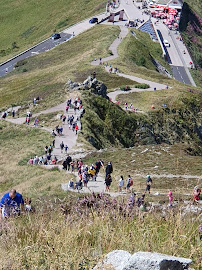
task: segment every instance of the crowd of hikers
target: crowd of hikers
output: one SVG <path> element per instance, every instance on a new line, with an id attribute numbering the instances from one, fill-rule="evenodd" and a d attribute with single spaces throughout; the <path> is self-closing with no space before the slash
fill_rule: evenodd
<path id="1" fill-rule="evenodd" d="M 19 216 L 23 212 L 34 212 L 35 210 L 31 203 L 31 198 L 27 198 L 24 200 L 21 194 L 17 193 L 15 189 L 12 189 L 11 191 L 3 195 L 0 201 L 0 221 L 6 218 Z M 91 177 L 93 181 L 96 181 L 96 178 L 102 166 L 104 169 L 104 164 L 102 160 L 97 160 L 94 165 L 90 166 L 83 165 L 83 161 L 80 159 L 76 161 L 76 165 L 80 179 L 79 181 L 75 183 L 72 181 L 69 182 L 69 187 L 72 188 L 81 189 L 82 185 L 86 186 Z M 132 208 L 135 206 L 139 207 L 141 210 L 145 210 L 145 196 L 147 191 L 151 192 L 149 187 L 147 186 L 151 186 L 152 181 L 150 176 L 147 176 L 145 192 L 137 198 L 137 194 L 131 191 L 128 200 L 128 208 Z M 112 180 L 111 179 L 111 174 L 114 170 L 110 161 L 105 168 L 105 176 L 106 191 L 108 191 L 107 187 L 111 185 Z M 195 186 L 193 193 L 193 202 L 197 204 L 200 199 L 200 195 L 201 191 L 199 187 Z M 74 170 L 74 167 L 72 167 L 72 160 L 70 156 L 68 156 L 64 165 L 64 169 L 69 170 Z M 173 196 L 170 190 L 167 196 L 168 196 L 169 203 L 168 206 L 171 207 L 173 206 Z M 119 191 L 121 191 L 124 186 L 124 180 L 122 175 L 119 182 Z M 129 174 L 128 179 L 126 186 L 126 190 L 130 189 L 132 181 L 131 177 Z"/>
<path id="2" fill-rule="evenodd" d="M 80 98 L 77 98 L 73 100 L 71 99 L 68 100 L 66 106 L 65 111 L 66 109 L 66 113 L 68 113 L 70 108 L 71 108 L 74 110 L 74 114 L 66 116 L 65 114 L 60 117 L 61 120 L 63 125 L 67 123 L 69 128 L 69 130 L 71 130 L 76 133 L 76 135 L 78 134 L 79 126 L 78 127 L 78 122 L 80 119 L 79 114 L 77 117 L 77 111 L 79 111 L 84 108 L 83 107 L 82 102 Z M 63 133 L 63 126 L 59 127 L 59 125 L 57 125 L 52 131 L 52 135 L 55 136 L 61 136 Z M 60 149 L 62 150 L 65 148 L 63 147 Z"/>
<path id="3" fill-rule="evenodd" d="M 69 189 L 75 189 L 80 190 L 83 186 L 88 187 L 87 185 L 89 181 L 96 181 L 99 172 L 102 167 L 105 172 L 105 192 L 110 192 L 110 188 L 112 181 L 112 177 L 111 175 L 113 171 L 113 167 L 111 162 L 108 163 L 105 168 L 103 160 L 98 159 L 92 166 L 84 165 L 82 159 L 74 161 L 70 155 L 67 155 L 67 158 L 63 162 L 63 169 L 70 172 L 78 172 L 79 181 L 77 182 L 70 180 L 68 184 Z M 126 183 L 122 174 L 118 183 L 118 191 L 120 194 L 123 190 L 128 193 L 133 193 L 134 197 L 133 188 L 133 180 L 130 174 L 128 177 Z M 140 198 L 138 198 L 137 204 L 141 206 L 144 202 L 145 196 L 147 192 L 150 194 L 152 183 L 152 179 L 150 175 L 147 175 L 146 180 L 145 188 L 144 192 Z M 196 185 L 193 192 L 193 202 L 195 203 L 199 201 L 200 197 L 201 190 Z M 167 196 L 169 201 L 168 206 L 171 207 L 173 206 L 173 195 L 171 191 L 169 191 Z"/>
<path id="4" fill-rule="evenodd" d="M 67 115 L 62 115 L 60 116 L 60 120 L 62 120 L 62 125 L 60 126 L 58 125 L 52 130 L 51 135 L 53 136 L 53 140 L 51 144 L 48 146 L 47 144 L 44 148 L 44 153 L 43 155 L 38 157 L 39 156 L 32 157 L 29 159 L 28 164 L 33 165 L 56 165 L 58 161 L 57 155 L 53 155 L 53 149 L 56 147 L 55 142 L 56 142 L 55 137 L 58 136 L 62 136 L 63 134 L 63 126 L 67 121 L 68 127 L 69 125 L 69 130 L 72 130 L 77 136 L 79 128 L 78 124 L 77 124 L 80 119 L 79 118 L 79 114 L 76 118 L 77 110 L 82 110 L 82 101 L 78 98 L 73 99 L 75 100 L 69 99 L 67 102 L 65 110 L 68 114 L 69 108 L 73 108 L 74 110 L 75 115 L 71 115 L 65 116 Z M 60 148 L 61 152 L 62 153 L 67 154 L 68 149 L 69 149 L 68 145 L 63 142 L 65 141 L 62 141 L 58 147 Z M 26 122 L 28 125 L 32 116 L 30 112 L 27 112 Z M 38 126 L 39 121 L 37 117 L 36 116 L 34 123 L 35 126 Z"/>
<path id="5" fill-rule="evenodd" d="M 74 161 L 68 153 L 68 146 L 62 141 L 60 145 L 61 153 L 65 152 L 66 156 L 62 163 L 63 170 L 78 174 L 78 181 L 68 181 L 69 188 L 79 190 L 84 187 L 88 187 L 88 181 L 96 181 L 101 168 L 105 175 L 104 181 L 105 183 L 105 192 L 110 192 L 110 187 L 112 183 L 112 179 L 113 167 L 111 162 L 109 162 L 105 165 L 103 161 L 99 159 L 93 164 L 89 166 L 84 164 L 81 158 Z M 3 196 L 0 202 L 0 219 L 12 216 L 20 215 L 20 211 L 35 211 L 31 204 L 31 199 L 27 197 L 24 201 L 21 194 L 17 193 L 15 189 L 12 189 L 11 191 Z M 147 174 L 145 189 L 142 195 L 136 199 L 136 195 L 133 191 L 133 180 L 130 174 L 129 174 L 125 182 L 124 178 L 122 174 L 118 183 L 117 189 L 120 194 L 123 191 L 131 194 L 128 201 L 129 208 L 135 205 L 139 207 L 144 207 L 145 203 L 145 197 L 147 192 L 150 194 L 152 183 L 152 178 Z M 63 132 L 63 127 L 56 126 L 55 130 L 52 131 L 53 139 L 52 144 L 44 146 L 44 155 L 39 157 L 37 156 L 29 159 L 28 164 L 35 165 L 44 165 L 57 164 L 58 160 L 56 156 L 52 154 L 55 147 L 55 136 L 61 136 Z M 78 129 L 77 123 L 79 119 L 76 115 L 77 111 L 82 108 L 82 101 L 77 97 L 73 102 L 70 98 L 67 102 L 66 107 L 66 112 L 67 114 L 70 108 L 74 108 L 74 115 L 69 116 L 62 115 L 61 118 L 63 124 L 67 121 L 69 128 L 73 130 L 77 135 Z M 201 189 L 196 185 L 193 192 L 193 202 L 196 203 L 200 200 Z M 168 196 L 169 207 L 173 207 L 173 195 L 171 191 L 169 191 L 167 196 Z M 29 124 L 31 116 L 32 118 L 31 112 L 27 112 L 26 123 Z M 38 120 L 36 116 L 34 124 L 38 125 Z M 132 104 L 131 104 L 129 109 L 133 109 Z M 125 103 L 126 109 L 128 109 L 128 105 Z"/>

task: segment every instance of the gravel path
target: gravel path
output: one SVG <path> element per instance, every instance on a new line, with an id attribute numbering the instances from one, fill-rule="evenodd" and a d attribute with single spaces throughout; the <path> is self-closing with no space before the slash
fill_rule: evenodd
<path id="1" fill-rule="evenodd" d="M 76 145 L 77 136 L 73 131 L 68 129 L 68 124 L 63 124 L 64 131 L 61 136 L 56 136 L 55 141 L 55 147 L 52 154 L 57 156 L 60 161 L 66 156 L 63 152 L 62 154 L 60 148 L 60 144 L 63 140 L 64 145 L 68 145 L 69 149 L 73 152 L 72 148 Z M 127 78 L 139 83 L 145 83 L 150 85 L 150 88 L 146 89 L 140 89 L 134 88 L 129 91 L 125 92 L 119 90 L 112 92 L 108 94 L 109 98 L 115 103 L 117 95 L 121 94 L 125 94 L 133 92 L 150 91 L 154 91 L 154 87 L 157 90 L 161 90 L 166 89 L 166 85 L 161 84 L 139 78 L 134 76 L 121 73 L 117 73 L 117 75 Z M 101 60 L 105 62 L 118 58 L 118 47 L 124 37 L 126 37 L 128 33 L 128 29 L 124 26 L 120 26 L 121 31 L 119 37 L 116 39 L 114 41 L 109 48 L 112 52 L 114 54 Z M 81 193 L 98 192 L 104 192 L 105 189 L 104 178 L 101 173 L 97 178 L 97 181 L 89 181 L 88 188 L 84 188 L 80 191 Z M 69 110 L 68 114 L 65 112 L 66 102 L 65 102 L 56 106 L 40 112 L 33 115 L 33 118 L 38 116 L 42 114 L 46 114 L 55 112 L 59 111 L 63 111 L 66 116 L 73 114 L 75 117 L 80 116 L 81 111 L 78 115 L 74 115 L 73 108 Z M 162 175 L 153 174 L 151 177 L 160 178 L 173 178 L 196 179 L 201 179 L 201 176 L 187 175 L 160 174 Z M 25 122 L 25 118 L 15 118 L 13 119 L 6 119 L 6 121 L 16 124 L 22 124 Z M 42 167 L 49 169 L 57 168 L 62 171 L 62 165 L 48 165 Z M 112 193 L 108 193 L 112 196 L 116 196 L 128 194 L 126 192 L 118 193 L 119 192 Z M 49 132 L 53 131 L 50 128 L 42 127 L 38 127 Z M 94 61 L 90 64 L 96 66 L 100 64 L 99 61 Z M 67 191 L 67 182 L 66 184 L 62 184 L 62 188 Z M 137 174 L 134 176 L 140 176 L 144 178 L 147 176 L 145 175 Z M 109 66 L 104 69 L 109 73 Z M 79 129 L 81 129 L 80 121 L 78 121 Z M 78 178 L 77 172 L 73 174 Z M 30 125 L 31 128 L 35 126 Z"/>
<path id="2" fill-rule="evenodd" d="M 55 139 L 55 147 L 53 150 L 52 155 L 55 155 L 58 159 L 59 160 L 63 159 L 66 155 L 65 153 L 61 153 L 60 146 L 60 145 L 63 140 L 64 145 L 68 146 L 70 151 L 76 144 L 77 136 L 73 131 L 69 129 L 67 122 L 66 120 L 66 123 L 62 125 L 62 121 L 61 120 L 61 124 L 63 127 L 63 134 L 60 136 L 56 136 Z M 66 113 L 66 102 L 64 102 L 54 107 L 47 109 L 35 114 L 33 114 L 32 119 L 42 114 L 47 114 L 60 111 L 63 111 L 63 113 L 66 117 L 69 115 L 74 115 L 75 119 L 80 118 L 80 114 L 82 110 L 78 112 L 77 110 L 77 114 L 75 114 L 73 109 L 69 109 L 68 113 Z M 20 124 L 20 125 L 25 123 L 25 117 L 21 118 L 8 118 L 5 120 L 14 124 Z M 39 125 L 38 129 L 39 128 L 46 131 L 50 133 L 52 132 L 52 129 L 47 127 L 40 127 Z M 77 123 L 80 131 L 81 127 L 80 119 Z M 29 125 L 29 127 L 36 128 L 38 128 L 33 125 Z"/>
<path id="3" fill-rule="evenodd" d="M 122 94 L 126 94 L 134 92 L 153 91 L 155 90 L 153 89 L 160 90 L 166 89 L 167 86 L 166 85 L 147 80 L 131 75 L 129 75 L 122 73 L 116 73 L 118 76 L 126 78 L 138 83 L 142 83 L 147 84 L 150 86 L 148 89 L 144 89 L 132 88 L 131 90 L 127 91 L 123 91 L 119 90 L 112 92 L 108 93 L 109 98 L 113 101 L 111 102 L 115 102 L 116 100 L 117 95 Z M 128 28 L 124 26 L 120 26 L 121 31 L 118 38 L 115 39 L 109 48 L 109 50 L 111 50 L 113 55 L 107 57 L 102 59 L 102 62 L 106 63 L 111 60 L 118 58 L 118 47 L 124 38 L 127 36 L 128 32 Z M 96 66 L 100 65 L 100 60 L 96 60 L 91 62 L 91 65 Z M 105 68 L 106 72 L 109 72 L 110 67 L 108 66 L 106 67 Z"/>

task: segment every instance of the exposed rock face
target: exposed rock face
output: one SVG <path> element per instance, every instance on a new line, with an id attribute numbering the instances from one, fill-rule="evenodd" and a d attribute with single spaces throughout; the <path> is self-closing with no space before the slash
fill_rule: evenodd
<path id="1" fill-rule="evenodd" d="M 158 253 L 144 252 L 138 252 L 133 255 L 132 255 L 126 251 L 120 250 L 116 250 L 111 252 L 105 257 L 105 258 L 103 262 L 99 263 L 98 264 L 93 270 L 109 269 L 120 270 L 183 270 L 188 269 L 189 265 L 192 261 L 189 259 L 178 257 L 171 256 Z"/>
<path id="2" fill-rule="evenodd" d="M 107 92 L 107 88 L 105 84 L 101 82 L 98 81 L 95 76 L 97 74 L 91 74 L 93 75 L 89 76 L 88 77 L 83 83 L 79 83 L 73 82 L 69 79 L 66 85 L 68 90 L 89 90 L 93 93 L 101 96 L 108 99 Z"/>

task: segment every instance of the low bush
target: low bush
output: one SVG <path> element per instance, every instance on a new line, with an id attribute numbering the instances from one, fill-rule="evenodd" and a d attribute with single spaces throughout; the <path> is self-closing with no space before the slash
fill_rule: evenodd
<path id="1" fill-rule="evenodd" d="M 126 85 L 127 86 L 122 86 L 121 85 L 120 90 L 125 91 L 129 91 L 131 89 L 130 86 Z"/>
<path id="2" fill-rule="evenodd" d="M 19 61 L 15 64 L 15 68 L 21 67 L 22 66 L 26 64 L 27 62 L 28 61 L 24 59 Z"/>
<path id="3" fill-rule="evenodd" d="M 134 85 L 134 88 L 145 89 L 151 88 L 150 87 L 150 85 L 143 83 L 142 84 L 138 84 Z"/>

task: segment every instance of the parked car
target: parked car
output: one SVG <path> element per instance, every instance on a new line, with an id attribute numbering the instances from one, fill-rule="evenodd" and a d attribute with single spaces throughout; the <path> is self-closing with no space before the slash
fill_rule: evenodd
<path id="1" fill-rule="evenodd" d="M 94 23 L 98 23 L 98 18 L 91 18 L 93 19 L 89 20 L 89 23 L 94 24 Z"/>
<path id="2" fill-rule="evenodd" d="M 60 34 L 59 33 L 55 33 L 50 37 L 54 40 L 61 38 Z"/>
<path id="3" fill-rule="evenodd" d="M 168 41 L 166 40 L 163 41 L 165 47 L 170 47 L 170 45 Z"/>

